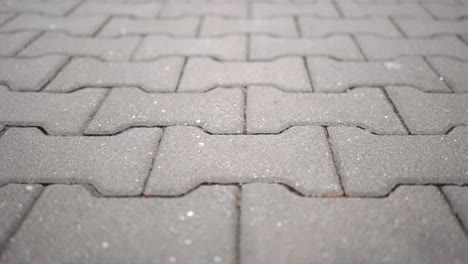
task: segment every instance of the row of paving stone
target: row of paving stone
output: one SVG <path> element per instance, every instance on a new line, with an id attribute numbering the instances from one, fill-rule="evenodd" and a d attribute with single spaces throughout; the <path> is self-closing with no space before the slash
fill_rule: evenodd
<path id="1" fill-rule="evenodd" d="M 300 4 L 278 3 L 250 3 L 239 1 L 227 3 L 184 3 L 180 1 L 170 1 L 165 4 L 161 2 L 141 3 L 116 3 L 89 1 L 47 1 L 43 2 L 31 1 L 14 1 L 2 0 L 0 4 L 1 13 L 15 12 L 24 13 L 33 13 L 47 15 L 68 15 L 72 16 L 107 15 L 122 15 L 142 18 L 195 16 L 206 15 L 212 15 L 228 17 L 268 17 L 302 15 L 316 16 L 328 18 L 348 17 L 352 18 L 359 17 L 384 17 L 388 16 L 399 17 L 449 19 L 465 18 L 468 14 L 468 6 L 464 5 L 445 3 L 424 3 L 418 4 L 414 3 L 392 4 L 370 3 L 357 3 L 350 1 L 318 1 Z"/>
<path id="2" fill-rule="evenodd" d="M 270 85 L 289 92 L 321 92 L 328 93 L 344 92 L 355 87 L 372 86 L 382 87 L 387 85 L 410 86 L 425 92 L 443 93 L 447 92 L 464 93 L 468 92 L 466 84 L 468 80 L 468 63 L 445 57 L 404 57 L 381 61 L 342 61 L 321 57 L 286 57 L 270 61 L 252 62 L 222 62 L 209 58 L 191 58 L 185 59 L 181 57 L 164 58 L 153 61 L 131 62 L 106 62 L 91 58 L 70 58 L 59 55 L 48 55 L 35 58 L 0 58 L 0 83 L 7 85 L 12 91 L 40 91 L 65 93 L 89 87 L 123 87 L 134 86 L 148 92 L 205 92 L 217 87 L 256 85 Z M 94 53 L 100 53 L 97 48 Z M 466 47 L 468 56 L 468 44 Z M 89 53 L 94 51 L 87 49 Z"/>
<path id="3" fill-rule="evenodd" d="M 386 38 L 375 36 L 332 36 L 321 38 L 281 38 L 265 35 L 254 35 L 250 36 L 236 35 L 211 38 L 177 38 L 161 35 L 152 35 L 144 37 L 130 36 L 117 38 L 97 37 L 84 37 L 72 36 L 62 33 L 17 32 L 0 34 L 0 41 L 5 42 L 0 49 L 0 56 L 32 57 L 50 54 L 58 54 L 74 56 L 89 56 L 98 58 L 105 61 L 148 60 L 171 56 L 207 56 L 223 61 L 270 60 L 286 56 L 325 56 L 341 60 L 351 60 L 355 61 L 392 59 L 403 56 L 445 56 L 460 60 L 468 60 L 468 50 L 467 37 L 445 36 L 439 36 L 428 38 Z"/>
<path id="4" fill-rule="evenodd" d="M 0 258 L 1 263 L 223 263 L 233 263 L 237 259 L 244 263 L 362 263 L 362 259 L 374 263 L 466 263 L 468 242 L 462 226 L 468 226 L 468 187 L 401 186 L 387 197 L 378 199 L 346 198 L 329 199 L 301 197 L 278 185 L 264 184 L 249 184 L 241 187 L 227 186 L 204 186 L 181 198 L 107 198 L 97 197 L 81 186 L 52 185 L 47 187 L 15 184 L 0 188 L 0 243 L 3 253 Z"/>
<path id="5" fill-rule="evenodd" d="M 402 184 L 468 184 L 468 127 L 457 127 L 446 135 L 376 135 L 355 127 L 341 127 L 295 126 L 277 135 L 210 135 L 196 127 L 176 126 L 164 128 L 134 128 L 113 136 L 49 136 L 35 128 L 8 128 L 0 138 L 0 185 L 11 183 L 67 183 L 90 184 L 102 194 L 108 196 L 136 196 L 141 195 L 174 196 L 181 195 L 203 183 L 215 183 L 219 184 L 261 182 L 284 184 L 305 195 L 312 196 L 339 195 L 346 194 L 352 196 L 385 196 L 396 186 Z"/>
<path id="6" fill-rule="evenodd" d="M 93 89 L 85 89 L 68 94 L 13 92 L 0 85 L 0 126 L 40 126 L 50 135 L 112 135 L 131 127 L 146 126 L 198 126 L 210 133 L 219 134 L 237 134 L 245 132 L 249 134 L 278 133 L 292 126 L 317 125 L 333 126 L 340 125 L 358 126 L 378 134 L 444 134 L 455 126 L 468 126 L 468 94 L 438 93 L 424 93 L 409 87 L 389 86 L 384 89 L 374 88 L 357 88 L 345 93 L 335 94 L 313 93 L 288 93 L 269 86 L 249 86 L 243 94 L 242 88 L 218 88 L 205 93 L 146 93 L 137 88 Z"/>
<path id="7" fill-rule="evenodd" d="M 47 16 L 32 14 L 22 14 L 17 16 L 0 14 L 0 33 L 12 33 L 20 31 L 55 31 L 64 32 L 74 35 L 109 37 L 129 35 L 156 34 L 166 34 L 179 37 L 217 37 L 232 34 L 250 33 L 255 34 L 268 34 L 278 37 L 322 37 L 334 34 L 372 34 L 387 37 L 429 37 L 440 34 L 468 34 L 468 20 L 446 21 L 436 21 L 429 19 L 396 18 L 392 19 L 384 18 L 343 19 L 309 17 L 299 16 L 297 20 L 292 17 L 283 17 L 264 19 L 238 19 L 209 16 L 203 18 L 189 17 L 174 19 L 137 19 L 114 17 L 109 20 L 107 16 L 93 16 L 65 17 Z"/>

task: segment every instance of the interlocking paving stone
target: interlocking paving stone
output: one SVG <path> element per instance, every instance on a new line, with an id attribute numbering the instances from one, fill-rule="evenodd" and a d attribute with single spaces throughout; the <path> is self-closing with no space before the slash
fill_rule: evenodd
<path id="1" fill-rule="evenodd" d="M 135 59 L 140 60 L 150 59 L 167 56 L 211 56 L 221 60 L 245 60 L 247 51 L 247 42 L 245 36 L 229 36 L 217 38 L 175 38 L 164 36 L 149 36 L 144 39 L 143 42 L 135 54 Z"/>
<path id="2" fill-rule="evenodd" d="M 464 94 L 443 93 L 445 94 L 425 93 L 407 87 L 386 87 L 389 96 L 395 105 L 411 133 L 416 134 L 443 134 L 453 127 L 463 125 L 468 127 L 468 93 Z"/>
<path id="3" fill-rule="evenodd" d="M 345 191 L 349 195 L 380 196 L 388 194 L 397 184 L 426 184 L 430 183 L 441 184 L 457 184 L 468 183 L 468 127 L 458 127 L 454 129 L 447 135 L 374 135 L 359 128 L 347 127 L 329 127 L 330 140 L 335 158 L 337 162 Z"/>
<path id="4" fill-rule="evenodd" d="M 324 17 L 339 17 L 338 13 L 335 7 L 331 3 L 327 2 L 317 2 L 313 3 L 303 4 L 298 5 L 271 3 L 254 3 L 252 6 L 252 12 L 254 17 L 264 17 L 285 16 L 302 15 L 306 15 Z"/>
<path id="5" fill-rule="evenodd" d="M 0 55 L 3 56 L 9 56 L 13 55 L 17 52 L 24 48 L 24 46 L 28 44 L 31 40 L 39 34 L 40 33 L 34 32 L 17 32 L 19 33 L 0 34 Z"/>
<path id="6" fill-rule="evenodd" d="M 444 81 L 447 82 L 450 87 L 456 92 L 462 93 L 463 92 L 468 92 L 468 74 L 466 74 L 468 71 L 468 63 L 462 62 L 454 59 L 441 57 L 431 57 L 427 59 L 434 68 L 443 78 Z"/>
<path id="7" fill-rule="evenodd" d="M 144 193 L 158 195 L 180 195 L 203 183 L 229 183 L 268 182 L 283 183 L 306 195 L 342 194 L 326 138 L 324 129 L 320 127 L 294 127 L 278 135 L 210 135 L 195 127 L 170 127 L 165 130 L 147 187 Z"/>
<path id="8" fill-rule="evenodd" d="M 37 91 L 51 79 L 62 66 L 66 62 L 66 58 L 62 56 L 43 56 L 45 57 L 33 58 L 0 58 L 0 83 L 8 85 L 11 90 L 33 91 Z"/>
<path id="9" fill-rule="evenodd" d="M 79 35 L 91 35 L 103 24 L 107 17 L 100 16 L 78 17 L 68 17 L 46 16 L 31 14 L 26 14 L 18 16 L 0 28 L 0 32 L 12 32 L 24 30 L 43 31 L 61 31 Z"/>
<path id="10" fill-rule="evenodd" d="M 28 211 L 30 206 L 31 206 L 41 190 L 41 186 L 37 185 L 22 185 L 13 184 L 0 187 L 0 248 L 3 248 L 8 238 L 9 238 L 20 221 Z"/>
<path id="11" fill-rule="evenodd" d="M 125 60 L 129 60 L 140 40 L 138 37 L 106 38 L 78 37 L 60 33 L 46 33 L 40 37 L 20 53 L 21 56 L 35 56 L 49 54 L 60 54 L 78 56 L 91 56 L 106 60 L 120 61 Z"/>
<path id="12" fill-rule="evenodd" d="M 249 133 L 277 133 L 290 126 L 299 125 L 341 125 L 339 124 L 361 126 L 380 134 L 407 134 L 405 129 L 382 90 L 373 88 L 357 88 L 347 93 L 339 94 L 301 93 L 291 93 L 283 92 L 272 87 L 257 87 L 248 87 L 247 102 L 247 128 Z"/>
<path id="13" fill-rule="evenodd" d="M 293 17 L 287 17 L 264 19 L 237 19 L 217 17 L 206 17 L 203 21 L 201 29 L 201 36 L 219 36 L 227 34 L 247 33 L 260 34 L 270 34 L 282 37 L 297 37 L 298 35 Z"/>
<path id="14" fill-rule="evenodd" d="M 400 56 L 413 56 L 417 55 L 426 56 L 435 55 L 455 57 L 461 59 L 468 60 L 468 45 L 464 43 L 459 39 L 454 36 L 445 36 L 430 38 L 402 39 L 389 39 L 370 36 L 358 36 L 357 39 L 358 43 L 362 49 L 367 58 L 372 59 L 388 59 Z"/>
<path id="15" fill-rule="evenodd" d="M 147 62 L 104 62 L 88 58 L 75 58 L 45 87 L 45 91 L 55 91 L 66 92 L 89 86 L 93 87 L 132 86 L 136 86 L 146 91 L 152 92 L 171 91 L 175 91 L 177 82 L 182 69 L 183 62 L 183 58 L 168 58 Z"/>
<path id="16" fill-rule="evenodd" d="M 0 185 L 11 183 L 69 183 L 92 184 L 101 194 L 117 196 L 137 195 L 141 194 L 145 179 L 148 175 L 161 133 L 160 128 L 135 128 L 113 136 L 99 136 L 95 137 L 83 136 L 49 136 L 42 133 L 38 128 L 9 128 L 0 138 Z"/>
<path id="17" fill-rule="evenodd" d="M 199 18 L 191 17 L 185 17 L 187 18 L 174 19 L 156 20 L 144 19 L 138 20 L 126 18 L 113 18 L 107 23 L 99 34 L 101 36 L 122 36 L 132 34 L 168 34 L 172 36 L 177 36 L 194 37 L 196 33 L 199 22 Z"/>
<path id="18" fill-rule="evenodd" d="M 384 4 L 380 3 L 358 4 L 347 1 L 338 3 L 339 6 L 345 17 L 399 17 L 422 18 L 431 18 L 429 14 L 418 4 L 409 3 L 399 4 Z"/>
<path id="19" fill-rule="evenodd" d="M 36 1 L 38 2 L 32 1 L 0 1 L 0 12 L 8 12 L 31 13 L 35 13 L 47 15 L 64 15 L 75 7 L 79 3 L 76 1 Z"/>
<path id="20" fill-rule="evenodd" d="M 243 187 L 241 231 L 241 263 L 324 263 L 434 263 L 464 263 L 468 257 L 468 241 L 456 219 L 438 189 L 432 186 L 406 186 L 400 187 L 388 197 L 380 199 L 346 198 L 331 199 L 301 197 L 278 185 L 264 184 L 250 184 Z"/>
<path id="21" fill-rule="evenodd" d="M 356 35 L 365 34 L 372 34 L 391 37 L 400 37 L 401 35 L 397 28 L 389 20 L 385 18 L 350 19 L 327 19 L 311 17 L 299 17 L 299 23 L 301 27 L 302 35 L 308 37 L 319 37 L 328 36 L 334 34 L 352 34 Z"/>
<path id="22" fill-rule="evenodd" d="M 437 18 L 440 19 L 451 19 L 468 18 L 468 6 L 466 5 L 446 5 L 438 3 L 433 3 L 435 4 L 428 4 L 424 6 L 429 10 L 429 12 Z"/>
<path id="23" fill-rule="evenodd" d="M 0 86 L 0 124 L 4 125 L 27 126 L 41 126 L 50 134 L 78 135 L 84 129 L 90 118 L 103 98 L 106 90 L 102 89 L 87 89 L 68 94 L 34 93 L 27 93 L 11 92 L 5 87 Z"/>
<path id="24" fill-rule="evenodd" d="M 142 199 L 128 198 L 111 198 L 93 197 L 87 190 L 80 186 L 69 186 L 58 185 L 47 187 L 29 215 L 6 249 L 1 259 L 1 263 L 36 263 L 40 264 L 59 263 L 208 263 L 229 263 L 235 256 L 235 224 L 236 206 L 235 187 L 221 186 L 203 187 L 185 197 L 175 199 L 153 198 Z"/>
<path id="25" fill-rule="evenodd" d="M 187 94 L 180 93 L 176 94 L 148 94 L 136 88 L 121 88 L 119 89 L 113 89 L 87 128 L 86 133 L 91 134 L 112 134 L 132 126 L 162 126 L 185 125 L 200 126 L 208 131 L 212 133 L 240 133 L 243 129 L 244 95 L 240 89 L 215 89 L 207 93 Z"/>
<path id="26" fill-rule="evenodd" d="M 72 13 L 74 16 L 93 15 L 123 15 L 137 17 L 156 17 L 162 7 L 162 3 L 131 3 L 91 2 L 87 1 L 82 4 Z"/>
<path id="27" fill-rule="evenodd" d="M 366 86 L 405 85 L 412 86 L 424 91 L 439 92 L 450 92 L 450 90 L 439 77 L 421 57 L 405 57 L 390 61 L 366 62 L 337 61 L 327 58 L 308 58 L 307 60 L 313 85 L 315 91 L 322 92 L 341 92 L 353 87 Z"/>
<path id="28" fill-rule="evenodd" d="M 238 2 L 214 3 L 194 3 L 172 2 L 168 2 L 164 8 L 162 12 L 162 17 L 176 17 L 210 15 L 230 17 L 247 17 L 247 7 L 246 3 Z"/>
<path id="29" fill-rule="evenodd" d="M 256 84 L 269 84 L 288 91 L 311 91 L 311 85 L 304 62 L 301 58 L 288 57 L 266 62 L 221 62 L 213 60 L 209 58 L 190 58 L 187 63 L 179 86 L 178 91 L 204 91 L 217 86 L 230 86 Z"/>
<path id="30" fill-rule="evenodd" d="M 468 187 L 464 186 L 465 187 L 459 186 L 443 186 L 442 189 L 449 201 L 453 209 L 455 214 L 459 217 L 463 224 L 466 230 L 468 227 Z"/>
<path id="31" fill-rule="evenodd" d="M 468 34 L 468 20 L 458 21 L 442 21 L 426 20 L 404 19 L 395 19 L 395 21 L 407 36 L 414 37 L 430 37 L 435 35 L 464 34 Z"/>
<path id="32" fill-rule="evenodd" d="M 358 48 L 350 36 L 336 36 L 325 38 L 295 39 L 287 38 L 277 38 L 269 36 L 258 36 L 256 35 L 251 37 L 250 46 L 250 59 L 274 59 L 281 56 L 308 55 L 314 55 L 329 56 L 341 59 L 354 60 L 362 60 L 363 58 Z"/>

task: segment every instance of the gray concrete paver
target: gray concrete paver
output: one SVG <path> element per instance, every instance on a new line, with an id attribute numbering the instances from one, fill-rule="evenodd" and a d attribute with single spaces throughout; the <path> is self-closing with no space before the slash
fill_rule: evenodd
<path id="1" fill-rule="evenodd" d="M 90 58 L 75 58 L 63 69 L 59 73 L 45 88 L 46 91 L 67 92 L 86 87 L 112 87 L 117 86 L 121 87 L 136 86 L 148 92 L 159 92 L 163 91 L 168 92 L 175 91 L 178 79 L 182 69 L 183 63 L 183 58 L 167 58 L 153 61 L 137 62 L 104 62 Z"/>
<path id="2" fill-rule="evenodd" d="M 122 88 L 112 90 L 110 94 L 91 121 L 85 133 L 90 134 L 113 134 L 133 126 L 169 126 L 186 125 L 199 126 L 212 133 L 241 133 L 243 129 L 243 113 L 244 103 L 243 94 L 240 88 L 225 89 L 219 88 L 206 93 L 187 94 L 181 93 L 160 93 L 148 94 L 136 88 Z"/>
<path id="3" fill-rule="evenodd" d="M 134 198 L 111 198 L 93 197 L 83 186 L 73 186 L 58 185 L 47 187 L 31 212 L 6 249 L 0 261 L 4 263 L 111 263 L 205 263 L 230 262 L 235 256 L 235 188 L 226 186 L 204 187 L 184 197 L 175 199 L 153 198 L 142 199 Z"/>
<path id="4" fill-rule="evenodd" d="M 361 129 L 352 127 L 329 127 L 330 141 L 345 191 L 350 196 L 384 196 L 391 192 L 394 187 L 401 184 L 468 184 L 468 127 L 458 127 L 454 129 L 447 135 L 374 135 Z"/>
<path id="5" fill-rule="evenodd" d="M 327 143 L 324 129 L 320 127 L 294 127 L 278 135 L 209 135 L 195 127 L 170 127 L 165 129 L 164 134 L 145 193 L 155 195 L 180 195 L 203 183 L 226 183 L 272 182 L 285 184 L 302 193 L 309 195 L 341 195 L 341 190 Z"/>
<path id="6" fill-rule="evenodd" d="M 104 137 L 100 136 L 92 137 L 78 136 L 68 137 L 50 136 L 35 128 L 9 128 L 0 138 L 0 185 L 11 183 L 66 183 L 89 184 L 105 195 L 116 196 L 139 195 L 142 191 L 143 185 L 151 166 L 152 159 L 156 150 L 161 133 L 160 128 L 135 128 L 113 136 Z"/>
<path id="7" fill-rule="evenodd" d="M 387 197 L 378 199 L 348 198 L 338 198 L 334 199 L 301 197 L 280 186 L 268 184 L 249 184 L 243 188 L 242 212 L 241 255 L 241 263 L 362 263 L 363 261 L 373 263 L 464 263 L 468 257 L 467 251 L 468 241 L 439 191 L 433 186 L 401 186 Z"/>

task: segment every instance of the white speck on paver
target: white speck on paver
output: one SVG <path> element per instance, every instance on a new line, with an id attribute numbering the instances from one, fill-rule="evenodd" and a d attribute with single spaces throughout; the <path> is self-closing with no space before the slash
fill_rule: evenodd
<path id="1" fill-rule="evenodd" d="M 198 119 L 199 120 L 194 121 L 198 124 L 202 121 Z"/>
<path id="2" fill-rule="evenodd" d="M 187 216 L 189 217 L 193 217 L 194 216 L 194 212 L 190 210 L 190 211 L 187 212 Z"/>
<path id="3" fill-rule="evenodd" d="M 163 113 L 165 113 L 167 111 L 163 109 L 163 110 L 160 111 Z"/>
<path id="4" fill-rule="evenodd" d="M 281 228 L 283 224 L 282 223 L 282 222 L 277 222 L 276 225 L 276 227 L 280 228 L 280 226 Z"/>
<path id="5" fill-rule="evenodd" d="M 104 250 L 105 249 L 109 248 L 109 243 L 107 241 L 103 241 L 101 244 L 101 246 Z"/>
<path id="6" fill-rule="evenodd" d="M 171 263 L 175 263 L 177 261 L 176 257 L 172 256 L 169 257 L 169 262 Z"/>
<path id="7" fill-rule="evenodd" d="M 26 188 L 27 191 L 32 191 L 33 190 L 33 186 L 29 185 L 27 185 Z"/>
<path id="8" fill-rule="evenodd" d="M 442 77 L 439 78 L 440 81 L 444 81 L 444 78 Z"/>
<path id="9" fill-rule="evenodd" d="M 192 244 L 192 240 L 188 239 L 185 239 L 184 242 L 186 245 L 191 245 Z"/>
<path id="10" fill-rule="evenodd" d="M 392 70 L 396 70 L 401 69 L 401 64 L 393 62 L 385 62 L 384 65 L 387 69 Z"/>
<path id="11" fill-rule="evenodd" d="M 204 146 L 204 143 L 203 142 L 199 142 L 198 145 L 200 146 Z"/>
<path id="12" fill-rule="evenodd" d="M 222 260 L 222 258 L 218 256 L 215 256 L 213 259 L 214 262 L 216 263 L 220 263 Z"/>

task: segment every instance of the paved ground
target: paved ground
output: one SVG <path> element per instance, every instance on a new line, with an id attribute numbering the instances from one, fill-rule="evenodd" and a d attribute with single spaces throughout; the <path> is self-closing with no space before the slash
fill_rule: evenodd
<path id="1" fill-rule="evenodd" d="M 230 263 L 234 264 L 377 263 L 468 263 L 468 0 L 130 0 L 0 0 L 0 263 L 97 263 Z"/>

